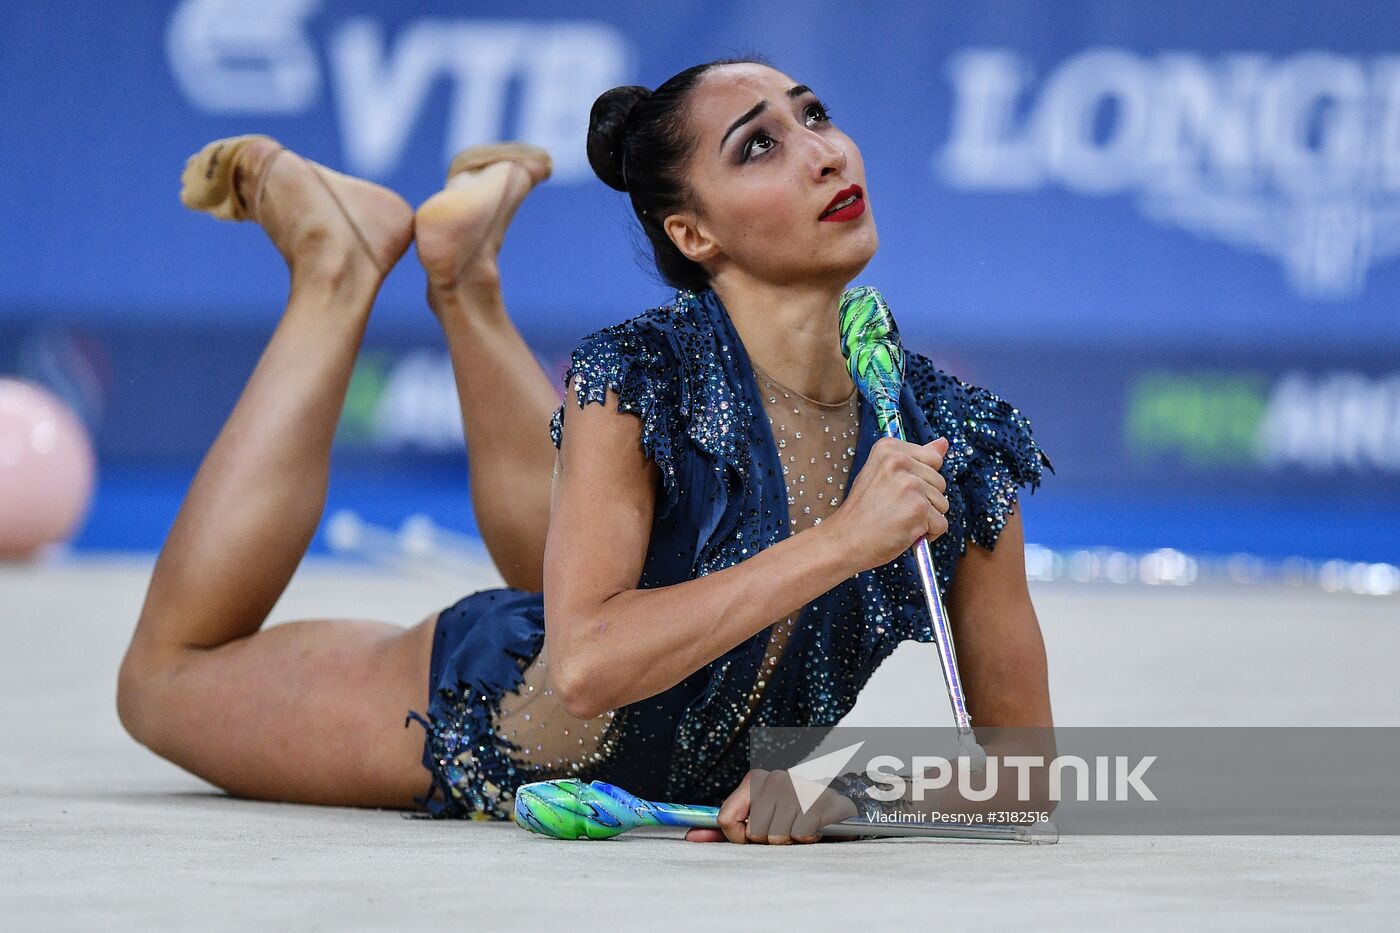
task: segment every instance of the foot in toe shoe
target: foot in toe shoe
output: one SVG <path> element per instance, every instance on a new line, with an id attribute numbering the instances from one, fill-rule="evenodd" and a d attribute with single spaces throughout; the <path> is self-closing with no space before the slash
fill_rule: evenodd
<path id="1" fill-rule="evenodd" d="M 479 276 L 493 276 L 497 257 L 508 225 L 527 194 L 551 175 L 552 161 L 544 149 L 521 143 L 504 143 L 471 147 L 458 153 L 452 162 L 445 188 L 419 207 L 415 220 L 415 235 L 419 257 L 434 288 L 450 288 Z"/>
<path id="2" fill-rule="evenodd" d="M 189 207 L 228 220 L 251 220 L 260 224 L 290 265 L 315 261 L 368 263 L 383 276 L 403 254 L 413 236 L 413 211 L 403 199 L 386 188 L 335 171 L 289 151 L 270 136 L 252 135 L 211 142 L 188 161 L 183 178 L 182 202 Z"/>

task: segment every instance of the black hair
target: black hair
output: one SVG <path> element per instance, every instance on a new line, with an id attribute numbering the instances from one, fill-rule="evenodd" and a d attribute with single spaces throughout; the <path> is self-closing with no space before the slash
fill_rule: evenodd
<path id="1" fill-rule="evenodd" d="M 637 85 L 615 87 L 598 96 L 591 110 L 587 141 L 588 160 L 598 177 L 611 188 L 628 193 L 638 220 L 651 245 L 657 271 L 665 282 L 676 288 L 698 291 L 709 286 L 709 276 L 702 266 L 684 256 L 663 229 L 662 223 L 669 214 L 695 207 L 684 173 L 695 141 L 688 127 L 690 93 L 710 69 L 727 64 L 771 64 L 758 55 L 740 58 L 717 59 L 685 69 L 652 90 Z"/>

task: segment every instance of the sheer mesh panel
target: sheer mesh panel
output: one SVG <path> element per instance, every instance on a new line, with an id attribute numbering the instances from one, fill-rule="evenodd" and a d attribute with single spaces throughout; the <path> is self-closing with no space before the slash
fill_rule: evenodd
<path id="1" fill-rule="evenodd" d="M 497 720 L 497 730 L 500 735 L 520 747 L 521 751 L 514 756 L 518 760 L 546 770 L 548 776 L 569 776 L 578 774 L 588 766 L 599 761 L 615 713 L 611 710 L 589 720 L 581 720 L 567 713 L 548 682 L 548 638 L 536 657 L 526 670 L 518 694 L 506 693 L 502 698 L 500 715 Z"/>
<path id="2" fill-rule="evenodd" d="M 801 533 L 831 516 L 844 498 L 859 435 L 859 397 L 853 385 L 851 395 L 842 403 L 828 404 L 813 400 L 779 384 L 755 364 L 754 369 L 759 392 L 771 428 L 785 480 L 791 534 Z M 800 611 L 774 624 L 770 629 L 769 647 L 758 678 L 749 695 L 747 720 L 760 702 L 769 675 L 775 670 L 786 648 Z"/>

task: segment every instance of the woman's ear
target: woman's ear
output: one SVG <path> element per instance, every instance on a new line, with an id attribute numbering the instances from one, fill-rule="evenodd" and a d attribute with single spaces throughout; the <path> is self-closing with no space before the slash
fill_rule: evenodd
<path id="1" fill-rule="evenodd" d="M 663 222 L 663 229 L 682 255 L 693 262 L 704 264 L 719 253 L 719 245 L 709 234 L 702 224 L 689 212 L 679 212 L 667 216 Z"/>

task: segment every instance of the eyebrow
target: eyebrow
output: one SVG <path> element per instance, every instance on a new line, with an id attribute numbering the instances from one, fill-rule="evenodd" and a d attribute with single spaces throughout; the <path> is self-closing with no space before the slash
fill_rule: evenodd
<path id="1" fill-rule="evenodd" d="M 768 103 L 766 99 L 761 101 L 740 117 L 730 126 L 721 139 L 718 150 L 722 151 L 725 142 L 732 133 L 740 127 L 753 119 L 765 109 Z M 790 99 L 796 98 L 805 93 L 811 92 L 811 88 L 806 85 L 797 85 L 786 91 L 786 97 Z"/>

